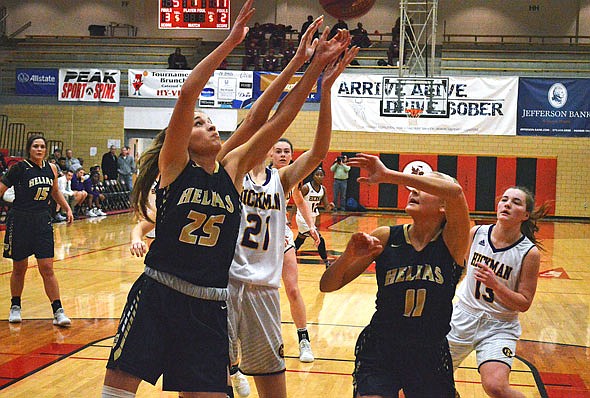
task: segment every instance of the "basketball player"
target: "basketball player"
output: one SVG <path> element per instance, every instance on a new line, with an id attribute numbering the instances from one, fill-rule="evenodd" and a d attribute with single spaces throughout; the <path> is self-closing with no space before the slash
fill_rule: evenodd
<path id="1" fill-rule="evenodd" d="M 313 216 L 313 225 L 315 226 L 316 219 L 319 214 L 319 205 L 322 204 L 327 211 L 331 211 L 334 207 L 333 203 L 328 201 L 325 188 L 323 185 L 323 181 L 325 174 L 322 168 L 318 167 L 314 172 L 313 176 L 313 180 L 303 185 L 299 188 L 305 201 L 311 208 Z M 296 218 L 298 229 L 298 235 L 295 241 L 295 249 L 298 250 L 309 235 L 310 227 L 302 216 L 298 207 Z M 318 231 L 320 241 L 318 248 L 318 252 L 324 263 L 327 269 L 331 265 L 328 258 L 324 239 Z"/>
<path id="2" fill-rule="evenodd" d="M 60 298 L 59 284 L 53 270 L 54 242 L 49 203 L 49 195 L 66 211 L 67 223 L 74 221 L 72 211 L 58 187 L 58 173 L 57 166 L 44 160 L 47 152 L 46 139 L 39 135 L 31 135 L 26 142 L 27 159 L 23 160 L 12 166 L 0 180 L 0 198 L 8 188 L 14 187 L 14 200 L 7 216 L 3 256 L 13 260 L 13 267 L 10 280 L 11 304 L 9 319 L 10 324 L 22 322 L 21 307 L 21 299 L 29 256 L 35 255 L 46 293 L 51 303 L 54 326 L 69 327 L 72 321 L 65 315 Z"/>
<path id="3" fill-rule="evenodd" d="M 254 377 L 259 398 L 283 398 L 287 396 L 280 313 L 279 290 L 285 244 L 286 222 L 286 195 L 296 183 L 305 177 L 325 156 L 329 148 L 331 132 L 331 87 L 337 77 L 358 52 L 358 48 L 347 49 L 350 43 L 350 34 L 344 30 L 327 42 L 328 29 L 327 27 L 320 39 L 314 56 L 302 79 L 282 102 L 280 107 L 288 106 L 298 111 L 315 81 L 324 69 L 319 116 L 315 139 L 311 149 L 290 164 L 292 153 L 291 145 L 283 139 L 274 145 L 271 155 L 273 168 L 258 167 L 245 177 L 242 198 L 243 209 L 238 242 L 230 271 L 229 290 L 229 303 L 230 337 L 233 345 L 230 354 L 232 364 L 237 363 L 240 356 L 240 369 L 243 373 Z M 304 92 L 296 91 L 300 85 L 308 89 Z M 338 57 L 344 52 L 344 56 L 338 61 Z"/>
<path id="4" fill-rule="evenodd" d="M 446 335 L 450 329 L 449 325 L 452 309 L 452 300 L 468 245 L 469 225 L 468 206 L 461 187 L 450 177 L 441 173 L 433 172 L 422 175 L 407 174 L 387 169 L 377 156 L 360 154 L 348 161 L 349 166 L 367 168 L 370 177 L 359 177 L 358 182 L 388 183 L 411 187 L 405 211 L 413 218 L 413 224 L 379 227 L 370 234 L 358 232 L 352 236 L 344 252 L 324 274 L 320 282 L 320 290 L 326 292 L 336 291 L 354 280 L 375 260 L 376 266 L 377 291 L 376 310 L 370 323 L 361 333 L 356 344 L 356 356 L 353 385 L 355 397 L 394 397 L 402 388 L 406 398 L 420 397 L 455 398 L 455 392 L 451 361 Z"/>
<path id="5" fill-rule="evenodd" d="M 299 349 L 299 360 L 305 363 L 309 363 L 315 360 L 311 346 L 311 341 L 307 327 L 306 307 L 298 285 L 298 268 L 293 233 L 290 227 L 290 223 L 287 218 L 285 249 L 283 263 L 282 279 L 284 284 L 285 292 L 289 301 L 290 312 L 297 330 Z M 313 240 L 316 247 L 320 244 L 319 232 L 316 230 L 310 206 L 305 201 L 299 189 L 295 188 L 289 191 L 296 207 L 301 213 L 303 218 L 308 225 L 312 225 L 309 232 Z M 291 144 L 291 153 L 293 153 L 293 149 Z"/>
<path id="6" fill-rule="evenodd" d="M 467 274 L 458 289 L 457 295 L 459 300 L 454 306 L 450 332 L 447 336 L 455 370 L 471 351 L 476 351 L 478 369 L 485 392 L 492 397 L 525 397 L 522 393 L 516 391 L 509 386 L 509 376 L 516 348 L 516 343 L 521 333 L 521 328 L 518 318 L 518 313 L 527 311 L 531 306 L 536 290 L 540 260 L 539 243 L 535 235 L 538 230 L 537 221 L 545 215 L 548 209 L 545 204 L 535 209 L 533 196 L 525 187 L 511 187 L 504 192 L 497 205 L 497 220 L 495 225 L 475 226 L 470 231 L 471 247 L 467 262 Z"/>
<path id="7" fill-rule="evenodd" d="M 203 112 L 193 112 L 199 94 L 218 65 L 244 38 L 248 30 L 246 25 L 253 14 L 252 0 L 246 0 L 228 37 L 212 52 L 194 68 L 184 83 L 174 109 L 160 153 L 143 167 L 136 186 L 138 193 L 135 206 L 145 209 L 149 191 L 159 171 L 160 179 L 156 194 L 156 223 L 157 235 L 146 257 L 146 269 L 132 287 L 108 361 L 102 397 L 133 397 L 142 379 L 154 384 L 163 373 L 163 389 L 169 391 L 181 391 L 184 397 L 226 398 L 228 376 L 227 291 L 228 271 L 234 251 L 240 220 L 239 192 L 245 173 L 261 161 L 286 126 L 284 117 L 280 115 L 265 124 L 252 138 L 226 155 L 219 163 L 216 159 L 221 143 L 216 128 Z"/>

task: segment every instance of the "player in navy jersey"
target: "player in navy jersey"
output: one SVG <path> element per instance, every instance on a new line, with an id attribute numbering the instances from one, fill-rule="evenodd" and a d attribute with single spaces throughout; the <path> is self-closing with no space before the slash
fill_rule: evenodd
<path id="1" fill-rule="evenodd" d="M 45 137 L 38 135 L 32 135 L 27 139 L 26 150 L 28 158 L 12 166 L 8 172 L 0 179 L 0 198 L 9 187 L 14 187 L 15 197 L 7 218 L 4 246 L 4 257 L 13 259 L 13 268 L 10 281 L 11 303 L 9 322 L 18 323 L 22 321 L 21 312 L 21 297 L 24 286 L 25 275 L 28 267 L 28 257 L 34 254 L 37 259 L 38 267 L 43 280 L 45 291 L 50 300 L 54 316 L 53 324 L 64 327 L 70 326 L 71 322 L 64 312 L 61 302 L 58 282 L 53 269 L 54 243 L 49 204 L 49 195 L 66 211 L 68 224 L 73 221 L 73 213 L 58 187 L 57 180 L 57 166 L 44 160 L 47 150 Z"/>
<path id="2" fill-rule="evenodd" d="M 407 186 L 410 191 L 405 211 L 413 218 L 413 224 L 379 227 L 370 234 L 358 232 L 353 235 L 344 252 L 323 275 L 320 282 L 321 291 L 328 292 L 337 290 L 354 280 L 375 260 L 377 285 L 376 310 L 369 325 L 361 332 L 356 345 L 356 358 L 353 383 L 355 397 L 394 397 L 402 388 L 406 397 L 420 397 L 455 398 L 455 391 L 450 354 L 446 339 L 452 310 L 452 300 L 467 247 L 470 223 L 467 204 L 461 187 L 450 176 L 435 172 L 424 175 L 407 174 L 387 169 L 376 156 L 360 154 L 348 161 L 349 166 L 367 168 L 370 177 L 359 177 L 358 182 L 399 184 Z"/>
<path id="3" fill-rule="evenodd" d="M 525 312 L 530 308 L 535 294 L 540 263 L 539 243 L 534 234 L 538 231 L 537 221 L 548 212 L 547 203 L 536 209 L 533 196 L 525 187 L 511 187 L 504 192 L 497 205 L 497 220 L 495 224 L 474 226 L 470 231 L 471 246 L 466 265 L 467 272 L 457 291 L 458 301 L 454 306 L 450 332 L 447 336 L 455 370 L 474 349 L 484 391 L 491 397 L 524 397 L 524 395 L 510 387 L 509 377 L 518 339 L 521 333 L 521 327 L 518 318 L 519 312 Z"/>

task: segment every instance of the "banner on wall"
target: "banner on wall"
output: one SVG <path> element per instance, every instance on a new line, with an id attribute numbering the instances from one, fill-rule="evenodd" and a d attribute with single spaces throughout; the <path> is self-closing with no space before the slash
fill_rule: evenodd
<path id="1" fill-rule="evenodd" d="M 400 79 L 391 76 L 379 75 L 342 74 L 332 87 L 332 104 L 333 128 L 337 130 L 352 131 L 411 133 L 434 134 L 463 134 L 516 135 L 516 120 L 518 77 L 457 77 L 426 79 Z M 418 119 L 407 117 L 409 109 L 419 109 L 423 111 Z"/>
<path id="2" fill-rule="evenodd" d="M 207 83 L 200 95 L 198 106 L 203 107 L 226 108 L 239 108 L 246 107 L 252 100 L 253 72 L 247 71 L 216 70 Z M 187 70 L 142 70 L 128 69 L 128 96 L 134 98 L 178 98 L 182 86 L 191 71 Z"/>
<path id="3" fill-rule="evenodd" d="M 262 94 L 278 76 L 278 73 L 264 72 L 254 72 L 253 91 L 253 98 L 255 99 L 259 98 Z M 320 102 L 321 86 L 321 80 L 318 79 L 307 98 L 305 102 Z M 301 78 L 302 78 L 303 74 L 297 74 L 292 76 L 279 99 L 280 100 L 289 93 Z"/>
<path id="4" fill-rule="evenodd" d="M 120 80 L 120 70 L 92 69 L 76 69 L 68 68 L 66 69 L 59 69 L 59 79 L 58 100 L 61 101 L 112 102 L 119 102 Z"/>
<path id="5" fill-rule="evenodd" d="M 554 136 L 577 137 L 590 137 L 590 94 L 590 79 L 543 79 L 521 78 L 519 84 L 517 131 L 517 135 Z"/>
<path id="6" fill-rule="evenodd" d="M 58 69 L 43 69 L 21 68 L 16 68 L 16 76 L 15 93 L 19 95 L 56 96 L 57 92 L 59 76 L 58 75 Z"/>

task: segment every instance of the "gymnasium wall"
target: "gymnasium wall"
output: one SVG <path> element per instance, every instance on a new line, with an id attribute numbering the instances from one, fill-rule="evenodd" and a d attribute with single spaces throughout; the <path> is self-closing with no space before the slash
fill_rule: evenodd
<path id="1" fill-rule="evenodd" d="M 590 0 L 546 0 L 524 1 L 489 0 L 440 0 L 438 10 L 439 42 L 446 24 L 446 33 L 541 35 L 576 35 L 576 17 L 580 17 L 579 34 L 590 36 Z M 44 0 L 3 0 L 8 11 L 7 32 L 11 33 L 30 20 L 33 25 L 21 35 L 73 35 L 88 36 L 88 24 L 107 25 L 111 22 L 131 24 L 138 27 L 138 35 L 145 37 L 201 37 L 207 40 L 222 40 L 228 31 L 202 31 L 158 30 L 157 25 L 158 17 L 157 0 L 110 0 L 88 1 Z M 318 0 L 255 0 L 255 6 L 257 10 L 252 22 L 290 24 L 298 30 L 309 14 L 316 16 L 324 13 Z M 399 14 L 399 0 L 377 0 L 369 15 L 359 18 L 369 32 L 389 32 Z M 244 0 L 232 0 L 232 21 L 236 16 Z M 333 25 L 336 19 L 326 15 L 326 24 Z M 354 27 L 358 20 L 348 20 L 349 26 Z M 528 6 L 539 6 L 533 12 Z"/>
<path id="2" fill-rule="evenodd" d="M 326 182 L 330 199 L 332 175 L 329 169 L 335 157 L 342 152 L 353 153 L 361 151 L 382 155 L 392 167 L 403 163 L 413 153 L 432 160 L 434 168 L 438 166 L 452 175 L 453 166 L 457 171 L 456 176 L 466 191 L 471 211 L 490 212 L 492 202 L 500 189 L 517 182 L 535 186 L 545 200 L 555 196 L 555 215 L 565 217 L 590 217 L 590 138 L 563 138 L 530 136 L 428 135 L 359 132 L 355 133 L 334 131 L 330 152 L 323 165 L 327 172 Z M 76 156 L 84 158 L 86 167 L 100 163 L 102 154 L 107 151 L 107 139 L 124 139 L 123 107 L 22 105 L 0 105 L 0 113 L 8 115 L 10 122 L 25 123 L 28 131 L 44 131 L 51 139 L 62 140 L 66 148 L 72 148 Z M 356 192 L 362 204 L 369 207 L 403 208 L 405 200 L 401 192 L 393 192 L 390 188 L 366 187 L 352 188 L 352 193 Z M 311 146 L 318 116 L 318 111 L 300 112 L 285 136 L 293 141 L 296 150 L 305 150 Z M 89 147 L 98 147 L 96 156 L 89 156 Z M 550 186 L 555 178 L 555 193 L 551 193 Z M 240 111 L 239 119 L 243 119 L 246 111 Z"/>

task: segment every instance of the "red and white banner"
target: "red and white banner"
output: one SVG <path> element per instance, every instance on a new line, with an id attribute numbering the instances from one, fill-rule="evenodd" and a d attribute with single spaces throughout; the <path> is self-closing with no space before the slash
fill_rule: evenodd
<path id="1" fill-rule="evenodd" d="M 404 133 L 439 134 L 516 135 L 517 102 L 518 96 L 518 77 L 455 77 L 431 79 L 416 79 L 415 84 L 409 78 L 399 85 L 395 76 L 351 74 L 342 74 L 332 87 L 332 101 L 333 129 L 347 131 L 387 132 Z M 420 113 L 419 118 L 410 118 L 411 113 Z"/>
<path id="2" fill-rule="evenodd" d="M 120 80 L 120 70 L 90 69 L 76 69 L 68 68 L 59 70 L 59 76 L 58 101 L 119 102 Z"/>

